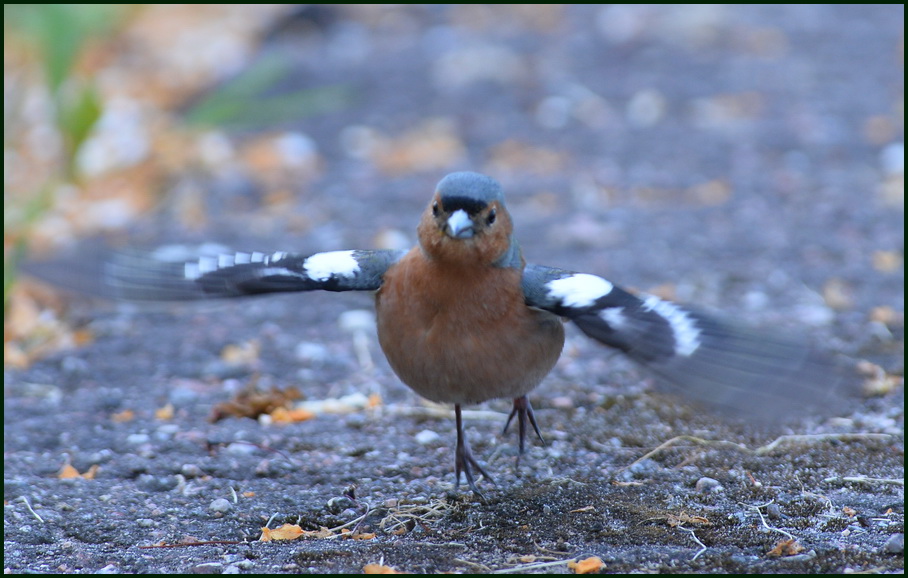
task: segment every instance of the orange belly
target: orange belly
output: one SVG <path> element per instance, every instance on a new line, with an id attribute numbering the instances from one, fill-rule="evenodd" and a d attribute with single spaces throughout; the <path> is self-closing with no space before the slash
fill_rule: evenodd
<path id="1" fill-rule="evenodd" d="M 434 266 L 416 248 L 386 274 L 381 290 L 376 294 L 376 304 L 379 342 L 392 368 L 402 381 L 419 394 L 432 401 L 454 403 L 476 403 L 495 398 L 514 398 L 522 396 L 534 389 L 554 366 L 563 348 L 564 332 L 561 319 L 550 313 L 529 308 L 525 305 L 521 285 L 521 271 L 511 268 L 491 267 L 466 269 Z"/>

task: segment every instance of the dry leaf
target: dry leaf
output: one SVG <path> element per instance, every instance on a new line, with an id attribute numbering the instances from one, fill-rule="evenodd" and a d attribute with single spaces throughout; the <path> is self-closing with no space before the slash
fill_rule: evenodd
<path id="1" fill-rule="evenodd" d="M 381 405 L 383 401 L 381 397 L 378 393 L 373 393 L 369 395 L 367 406 L 369 409 L 377 407 Z"/>
<path id="2" fill-rule="evenodd" d="M 170 402 L 168 404 L 156 410 L 155 411 L 155 418 L 159 420 L 169 420 L 173 418 L 174 414 L 174 407 Z"/>
<path id="3" fill-rule="evenodd" d="M 247 417 L 256 419 L 263 414 L 269 414 L 279 407 L 287 407 L 289 403 L 301 397 L 299 390 L 292 387 L 282 390 L 275 387 L 268 392 L 264 392 L 244 390 L 236 395 L 234 399 L 218 404 L 214 407 L 210 421 L 216 422 L 229 417 Z"/>
<path id="4" fill-rule="evenodd" d="M 328 527 L 321 526 L 319 530 L 313 531 L 307 531 L 303 533 L 306 538 L 311 538 L 322 539 L 331 537 L 335 535 Z"/>
<path id="5" fill-rule="evenodd" d="M 78 471 L 70 464 L 65 464 L 57 475 L 58 479 L 68 479 L 81 477 Z"/>
<path id="6" fill-rule="evenodd" d="M 402 574 L 391 567 L 378 564 L 368 564 L 362 568 L 365 574 Z"/>
<path id="7" fill-rule="evenodd" d="M 262 527 L 262 535 L 259 541 L 266 542 L 274 540 L 293 540 L 298 538 L 304 534 L 304 532 L 299 525 L 284 524 L 280 527 L 273 530 L 266 527 Z"/>
<path id="8" fill-rule="evenodd" d="M 712 524 L 707 518 L 700 516 L 692 516 L 682 512 L 677 515 L 671 514 L 667 516 L 667 522 L 669 526 L 674 527 L 687 523 L 691 523 L 696 525 L 711 526 Z"/>
<path id="9" fill-rule="evenodd" d="M 781 541 L 766 555 L 776 557 L 780 557 L 796 555 L 804 550 L 804 547 L 799 544 L 796 539 L 791 539 Z"/>
<path id="10" fill-rule="evenodd" d="M 844 507 L 843 508 L 843 512 L 846 516 L 850 517 L 854 517 L 858 512 L 854 509 L 850 507 L 846 506 Z"/>
<path id="11" fill-rule="evenodd" d="M 597 572 L 605 566 L 604 562 L 598 557 L 591 557 L 578 562 L 572 561 L 568 562 L 568 567 L 573 570 L 577 574 L 585 574 Z"/>
<path id="12" fill-rule="evenodd" d="M 287 409 L 283 407 L 279 407 L 268 414 L 272 417 L 272 422 L 277 423 L 288 423 L 304 421 L 314 418 L 316 414 L 306 409 Z"/>
<path id="13" fill-rule="evenodd" d="M 238 344 L 230 344 L 224 347 L 221 352 L 221 360 L 230 365 L 250 365 L 258 361 L 259 357 L 260 347 L 258 340 L 252 340 Z"/>
<path id="14" fill-rule="evenodd" d="M 80 478 L 90 480 L 94 480 L 99 467 L 97 464 L 91 466 L 84 474 L 80 474 L 72 465 L 66 464 L 61 469 L 57 476 L 60 479 L 67 479 Z"/>
<path id="15" fill-rule="evenodd" d="M 125 423 L 131 421 L 135 418 L 135 414 L 133 410 L 129 409 L 122 410 L 124 411 L 116 413 L 111 416 L 112 420 L 116 423 Z"/>

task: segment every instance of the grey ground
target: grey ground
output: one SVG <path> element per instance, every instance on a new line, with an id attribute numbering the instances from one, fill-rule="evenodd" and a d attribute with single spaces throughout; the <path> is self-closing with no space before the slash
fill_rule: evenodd
<path id="1" fill-rule="evenodd" d="M 534 447 L 514 475 L 515 438 L 499 434 L 509 403 L 483 405 L 467 422 L 473 446 L 498 483 L 484 486 L 486 502 L 453 490 L 453 416 L 426 407 L 391 374 L 370 332 L 366 343 L 375 367 L 364 365 L 338 319 L 343 312 L 372 306 L 368 295 L 315 294 L 146 310 L 75 298 L 70 314 L 97 336 L 88 346 L 4 374 L 4 565 L 9 572 L 361 572 L 365 564 L 381 562 L 407 572 L 475 572 L 501 570 L 522 564 L 600 556 L 607 572 L 827 573 L 903 571 L 903 400 L 901 390 L 855 403 L 850 413 L 769 426 L 711 415 L 648 388 L 646 374 L 572 330 L 560 365 L 532 397 L 548 444 Z M 825 349 L 902 373 L 903 326 L 870 321 L 874 307 L 904 311 L 903 267 L 888 273 L 873 266 L 876 251 L 903 253 L 903 205 L 886 196 L 885 144 L 869 143 L 864 130 L 872 117 L 896 117 L 896 141 L 902 141 L 903 6 L 836 6 L 789 7 L 639 8 L 568 7 L 559 26 L 540 32 L 507 19 L 473 30 L 449 26 L 447 7 L 403 7 L 404 21 L 366 24 L 326 7 L 274 32 L 261 53 L 291 51 L 296 69 L 287 83 L 345 84 L 357 97 L 339 110 L 288 124 L 315 139 L 326 162 L 322 176 L 300 189 L 295 206 L 307 225 L 294 229 L 292 216 L 264 216 L 258 191 L 240 175 L 187 174 L 204 189 L 214 223 L 207 231 L 186 235 L 169 217 L 170 205 L 133 234 L 145 241 L 215 237 L 241 248 L 313 251 L 373 246 L 380 230 L 399 230 L 410 237 L 433 184 L 450 169 L 486 171 L 503 182 L 528 260 L 593 273 L 628 286 L 651 289 L 668 284 L 677 297 L 780 332 L 797 326 Z M 346 154 L 337 136 L 348 126 L 369 125 L 394 136 L 432 116 L 452 122 L 466 146 L 462 160 L 444 168 L 388 174 Z M 207 420 L 212 408 L 252 382 L 261 388 L 298 386 L 309 400 L 379 392 L 383 405 L 280 427 L 245 419 Z M 325 539 L 141 549 L 162 542 L 256 540 L 265 522 L 337 527 L 369 511 L 359 529 L 377 532 L 372 540 Z M 490 46 L 520 64 L 520 73 L 459 80 L 447 61 Z M 262 347 L 254 366 L 227 367 L 219 359 L 224 346 L 251 340 Z M 508 156 L 495 147 L 509 138 L 534 150 L 557 151 L 557 161 Z M 69 458 L 80 472 L 98 464 L 97 480 L 60 480 L 55 475 Z M 767 452 L 754 451 L 785 434 L 838 434 L 827 439 L 782 443 Z M 821 296 L 832 281 L 848 298 L 831 309 Z M 777 558 L 771 550 L 792 537 L 804 551 Z M 393 534 L 390 524 L 409 515 L 420 518 L 406 534 Z M 626 38 L 608 25 L 623 17 L 640 22 Z M 647 457 L 649 451 L 681 434 L 712 443 L 682 440 Z M 169 402 L 177 409 L 173 420 L 161 421 L 153 412 Z M 137 418 L 118 424 L 110 416 L 132 408 Z M 539 121 L 542 102 L 557 118 Z M 364 43 L 364 55 L 337 47 Z M 537 570 L 567 573 L 566 563 Z M 355 484 L 355 503 L 342 497 Z"/>

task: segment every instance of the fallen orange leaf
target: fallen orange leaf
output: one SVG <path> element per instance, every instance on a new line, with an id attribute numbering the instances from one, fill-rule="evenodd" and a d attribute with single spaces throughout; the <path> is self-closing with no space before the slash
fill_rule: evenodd
<path id="1" fill-rule="evenodd" d="M 57 475 L 58 479 L 67 479 L 76 478 L 81 476 L 77 470 L 71 464 L 65 464 Z"/>
<path id="2" fill-rule="evenodd" d="M 81 475 L 85 479 L 91 480 L 95 479 L 96 474 L 99 468 L 97 464 L 91 466 L 86 472 Z"/>
<path id="3" fill-rule="evenodd" d="M 591 557 L 578 562 L 572 561 L 568 562 L 568 567 L 574 570 L 576 574 L 584 574 L 596 572 L 603 568 L 605 565 L 603 561 L 598 557 Z"/>
<path id="4" fill-rule="evenodd" d="M 804 547 L 799 544 L 795 538 L 781 541 L 768 553 L 768 556 L 779 557 L 791 556 L 799 553 L 803 551 Z"/>
<path id="5" fill-rule="evenodd" d="M 278 423 L 288 423 L 304 421 L 314 418 L 316 414 L 313 412 L 306 409 L 287 409 L 283 407 L 279 407 L 270 412 L 271 417 L 273 422 Z"/>
<path id="6" fill-rule="evenodd" d="M 80 474 L 71 464 L 66 464 L 61 469 L 57 475 L 58 479 L 68 479 L 79 478 L 93 480 L 99 468 L 97 464 L 91 466 L 84 474 Z"/>
<path id="7" fill-rule="evenodd" d="M 155 411 L 155 418 L 161 420 L 169 420 L 173 418 L 174 414 L 174 409 L 173 404 L 169 403 L 164 406 L 160 408 Z"/>
<path id="8" fill-rule="evenodd" d="M 259 541 L 266 542 L 276 540 L 293 540 L 298 538 L 304 534 L 303 530 L 297 525 L 285 524 L 280 527 L 272 530 L 266 527 L 262 527 L 262 535 Z"/>
<path id="9" fill-rule="evenodd" d="M 129 409 L 122 410 L 124 411 L 116 413 L 111 416 L 112 420 L 116 423 L 125 423 L 131 421 L 135 418 L 135 414 L 133 410 Z"/>
<path id="10" fill-rule="evenodd" d="M 396 571 L 394 568 L 388 566 L 377 564 L 368 564 L 362 568 L 365 574 L 402 574 L 404 573 Z"/>

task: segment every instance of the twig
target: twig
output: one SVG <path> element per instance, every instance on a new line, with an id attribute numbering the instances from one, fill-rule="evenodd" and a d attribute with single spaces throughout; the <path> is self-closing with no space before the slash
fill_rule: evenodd
<path id="1" fill-rule="evenodd" d="M 567 560 L 562 560 L 547 562 L 532 563 L 516 566 L 511 568 L 495 570 L 490 573 L 494 574 L 525 573 L 529 570 L 554 566 L 565 565 L 574 560 L 575 559 L 565 559 Z"/>
<path id="2" fill-rule="evenodd" d="M 207 545 L 231 545 L 246 544 L 249 542 L 232 540 L 216 540 L 212 541 L 203 541 L 191 542 L 176 544 L 162 544 L 142 546 L 137 547 L 140 549 L 158 549 L 177 548 L 198 546 Z"/>
<path id="3" fill-rule="evenodd" d="M 627 469 L 642 461 L 652 457 L 658 453 L 675 445 L 679 442 L 686 441 L 699 446 L 714 447 L 728 447 L 749 454 L 764 455 L 787 443 L 813 443 L 831 440 L 845 441 L 865 439 L 886 440 L 892 437 L 892 434 L 880 433 L 841 433 L 837 434 L 814 434 L 784 435 L 777 438 L 768 444 L 752 450 L 745 445 L 725 440 L 712 440 L 686 435 L 676 436 L 666 441 L 621 469 Z"/>
<path id="4" fill-rule="evenodd" d="M 649 458 L 665 449 L 669 448 L 679 442 L 684 441 L 692 442 L 697 445 L 708 446 L 727 446 L 749 454 L 752 450 L 743 445 L 724 440 L 709 440 L 693 436 L 686 435 L 682 435 L 669 439 L 630 464 L 620 469 L 627 469 L 644 460 Z"/>
<path id="5" fill-rule="evenodd" d="M 840 433 L 834 434 L 812 434 L 784 435 L 779 437 L 770 443 L 754 450 L 755 455 L 764 455 L 774 450 L 779 446 L 788 443 L 813 443 L 831 440 L 845 441 L 865 439 L 874 439 L 885 440 L 891 438 L 892 434 L 880 433 Z"/>
<path id="6" fill-rule="evenodd" d="M 692 529 L 682 527 L 678 527 L 678 529 L 684 531 L 689 532 L 692 538 L 701 548 L 693 557 L 691 560 L 696 560 L 701 554 L 707 550 L 707 548 L 697 537 L 694 530 Z"/>
<path id="7" fill-rule="evenodd" d="M 836 477 L 824 478 L 824 482 L 830 483 L 835 482 L 846 482 L 871 484 L 876 483 L 898 485 L 904 486 L 904 479 L 894 478 L 874 478 L 863 476 Z"/>
<path id="8" fill-rule="evenodd" d="M 739 504 L 756 512 L 760 518 L 762 525 L 768 530 L 778 532 L 786 536 L 790 540 L 797 540 L 795 536 L 786 531 L 776 527 L 770 526 L 766 521 L 760 509 L 773 503 L 774 499 L 764 504 L 755 506 L 739 502 Z"/>
<path id="9" fill-rule="evenodd" d="M 29 504 L 28 500 L 25 496 L 21 496 L 16 500 L 23 502 L 30 513 L 38 520 L 42 523 L 46 523 L 41 516 L 36 513 Z"/>

